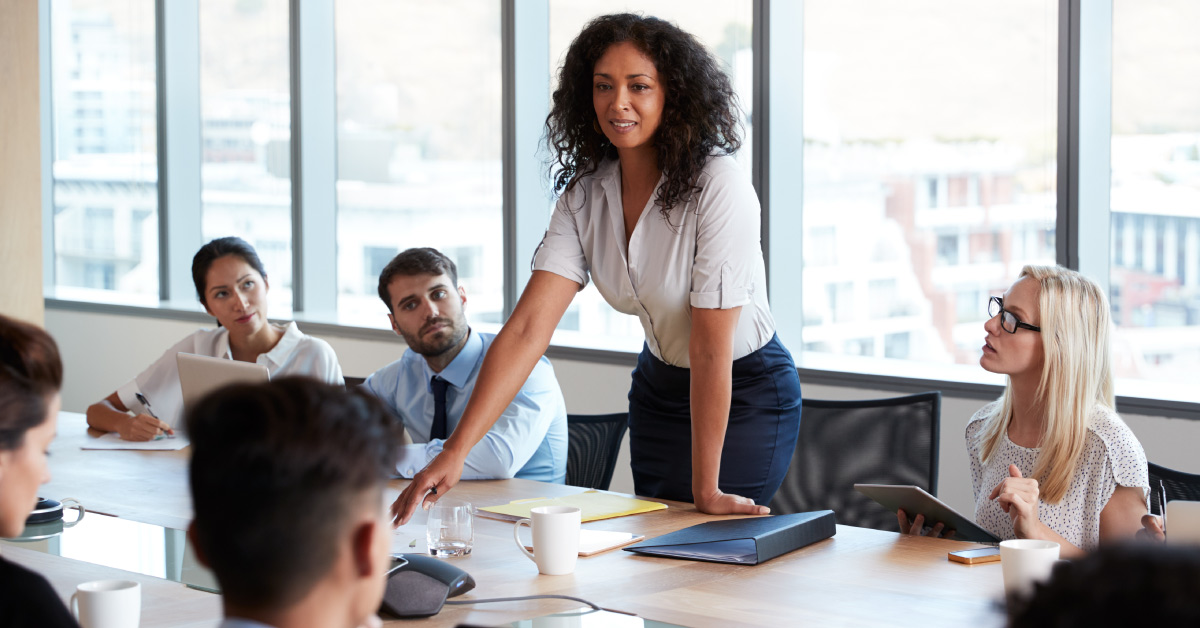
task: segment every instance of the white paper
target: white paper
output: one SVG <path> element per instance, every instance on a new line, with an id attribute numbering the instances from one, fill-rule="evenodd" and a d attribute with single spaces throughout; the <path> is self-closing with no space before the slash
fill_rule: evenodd
<path id="1" fill-rule="evenodd" d="M 186 437 L 178 435 L 172 438 L 165 438 L 147 441 L 129 441 L 121 439 L 118 432 L 110 432 L 98 438 L 89 438 L 80 448 L 84 450 L 143 450 L 166 451 L 180 450 L 188 446 L 190 442 Z"/>

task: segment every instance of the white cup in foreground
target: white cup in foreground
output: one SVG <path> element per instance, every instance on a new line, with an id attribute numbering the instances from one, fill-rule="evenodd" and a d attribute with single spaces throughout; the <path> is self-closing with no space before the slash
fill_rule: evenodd
<path id="1" fill-rule="evenodd" d="M 126 580 L 100 580 L 80 584 L 71 598 L 71 611 L 83 628 L 137 628 L 140 620 L 140 583 Z"/>
<path id="2" fill-rule="evenodd" d="M 581 511 L 578 507 L 564 506 L 545 506 L 531 509 L 531 519 L 520 519 L 514 527 L 514 539 L 522 552 L 537 564 L 539 572 L 546 575 L 561 575 L 573 573 L 577 559 L 580 533 Z M 523 525 L 531 526 L 533 553 L 526 549 L 520 538 L 520 530 Z"/>
<path id="3" fill-rule="evenodd" d="M 1059 558 L 1060 545 L 1051 541 L 1026 539 L 1004 540 L 1000 543 L 1001 563 L 1006 595 L 1010 599 L 1019 596 L 1027 596 L 1032 592 L 1034 583 L 1046 581 Z"/>

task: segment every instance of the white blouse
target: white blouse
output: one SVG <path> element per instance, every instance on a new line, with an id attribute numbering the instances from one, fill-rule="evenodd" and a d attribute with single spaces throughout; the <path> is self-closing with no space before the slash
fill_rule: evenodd
<path id="1" fill-rule="evenodd" d="M 1149 488 L 1147 461 L 1142 447 L 1132 432 L 1114 411 L 1097 406 L 1090 417 L 1083 453 L 1067 492 L 1060 502 L 1051 504 L 1039 499 L 1038 508 L 1039 519 L 1069 542 L 1085 550 L 1095 549 L 1099 542 L 1099 526 L 1100 514 L 1118 485 L 1142 488 L 1148 504 Z M 1009 475 L 1008 466 L 1015 463 L 1024 477 L 1031 477 L 1040 449 L 1017 446 L 1005 435 L 987 464 L 981 460 L 983 426 L 998 401 L 984 407 L 973 416 L 966 429 L 966 439 L 972 474 L 976 523 L 1002 540 L 1017 538 L 1011 520 L 997 501 L 989 499 L 991 491 Z"/>
<path id="2" fill-rule="evenodd" d="M 686 368 L 690 365 L 688 349 L 691 326 L 690 307 L 720 310 L 743 306 L 734 335 L 734 359 L 750 354 L 769 342 L 776 331 L 767 300 L 765 269 L 760 242 L 760 206 L 752 186 L 732 157 L 718 155 L 709 159 L 696 181 L 701 190 L 689 202 L 675 206 L 666 220 L 655 203 L 657 188 L 640 215 L 626 250 L 619 160 L 608 160 L 559 198 L 547 232 L 534 256 L 533 269 L 551 272 L 586 286 L 589 276 L 607 302 L 616 310 L 639 317 L 650 351 L 665 363 Z"/>
<path id="3" fill-rule="evenodd" d="M 117 390 L 118 397 L 127 409 L 143 414 L 146 410 L 135 395 L 141 392 L 159 418 L 174 428 L 180 428 L 183 406 L 182 393 L 176 359 L 178 352 L 232 359 L 227 328 L 197 330 L 169 349 L 156 361 L 136 377 Z M 300 331 L 295 322 L 289 322 L 286 327 L 276 326 L 283 334 L 275 347 L 257 357 L 256 363 L 267 367 L 272 378 L 285 375 L 306 375 L 331 384 L 345 384 L 336 355 L 330 345 L 323 340 L 309 336 Z"/>

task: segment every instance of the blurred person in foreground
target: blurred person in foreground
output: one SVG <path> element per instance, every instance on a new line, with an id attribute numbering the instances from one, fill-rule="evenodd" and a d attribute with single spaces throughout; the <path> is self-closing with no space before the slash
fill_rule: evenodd
<path id="1" fill-rule="evenodd" d="M 63 372 L 59 351 L 54 340 L 41 328 L 0 315 L 0 538 L 18 537 L 24 529 L 26 519 L 36 504 L 38 487 L 50 480 L 47 449 L 55 436 Z M 0 557 L 0 625 L 8 628 L 77 626 L 59 597 L 43 577 Z"/>
<path id="2" fill-rule="evenodd" d="M 264 384 L 230 386 L 209 394 L 186 418 L 192 449 L 189 475 L 195 515 L 188 533 L 201 562 L 212 569 L 221 587 L 226 619 L 221 628 L 298 627 L 347 628 L 375 625 L 390 560 L 391 527 L 385 515 L 383 492 L 400 438 L 400 427 L 378 400 L 364 391 L 350 390 L 303 377 L 287 377 Z"/>
<path id="3" fill-rule="evenodd" d="M 1142 543 L 1122 543 L 1103 548 L 1077 561 L 1061 561 L 1056 565 L 1048 582 L 1036 585 L 1032 594 L 1024 600 L 1017 600 L 1009 610 L 1011 628 L 1065 628 L 1078 626 L 1141 625 L 1159 628 L 1200 626 L 1200 548 L 1165 546 Z"/>

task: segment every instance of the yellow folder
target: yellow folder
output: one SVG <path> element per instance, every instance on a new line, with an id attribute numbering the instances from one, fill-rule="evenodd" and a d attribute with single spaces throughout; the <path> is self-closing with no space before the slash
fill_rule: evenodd
<path id="1" fill-rule="evenodd" d="M 581 521 L 585 522 L 618 517 L 666 509 L 666 504 L 642 500 L 618 494 L 593 490 L 589 490 L 579 493 L 559 498 L 538 498 L 517 500 L 505 505 L 480 507 L 480 516 L 512 521 L 530 517 L 532 508 L 544 506 L 574 506 L 581 509 Z"/>

